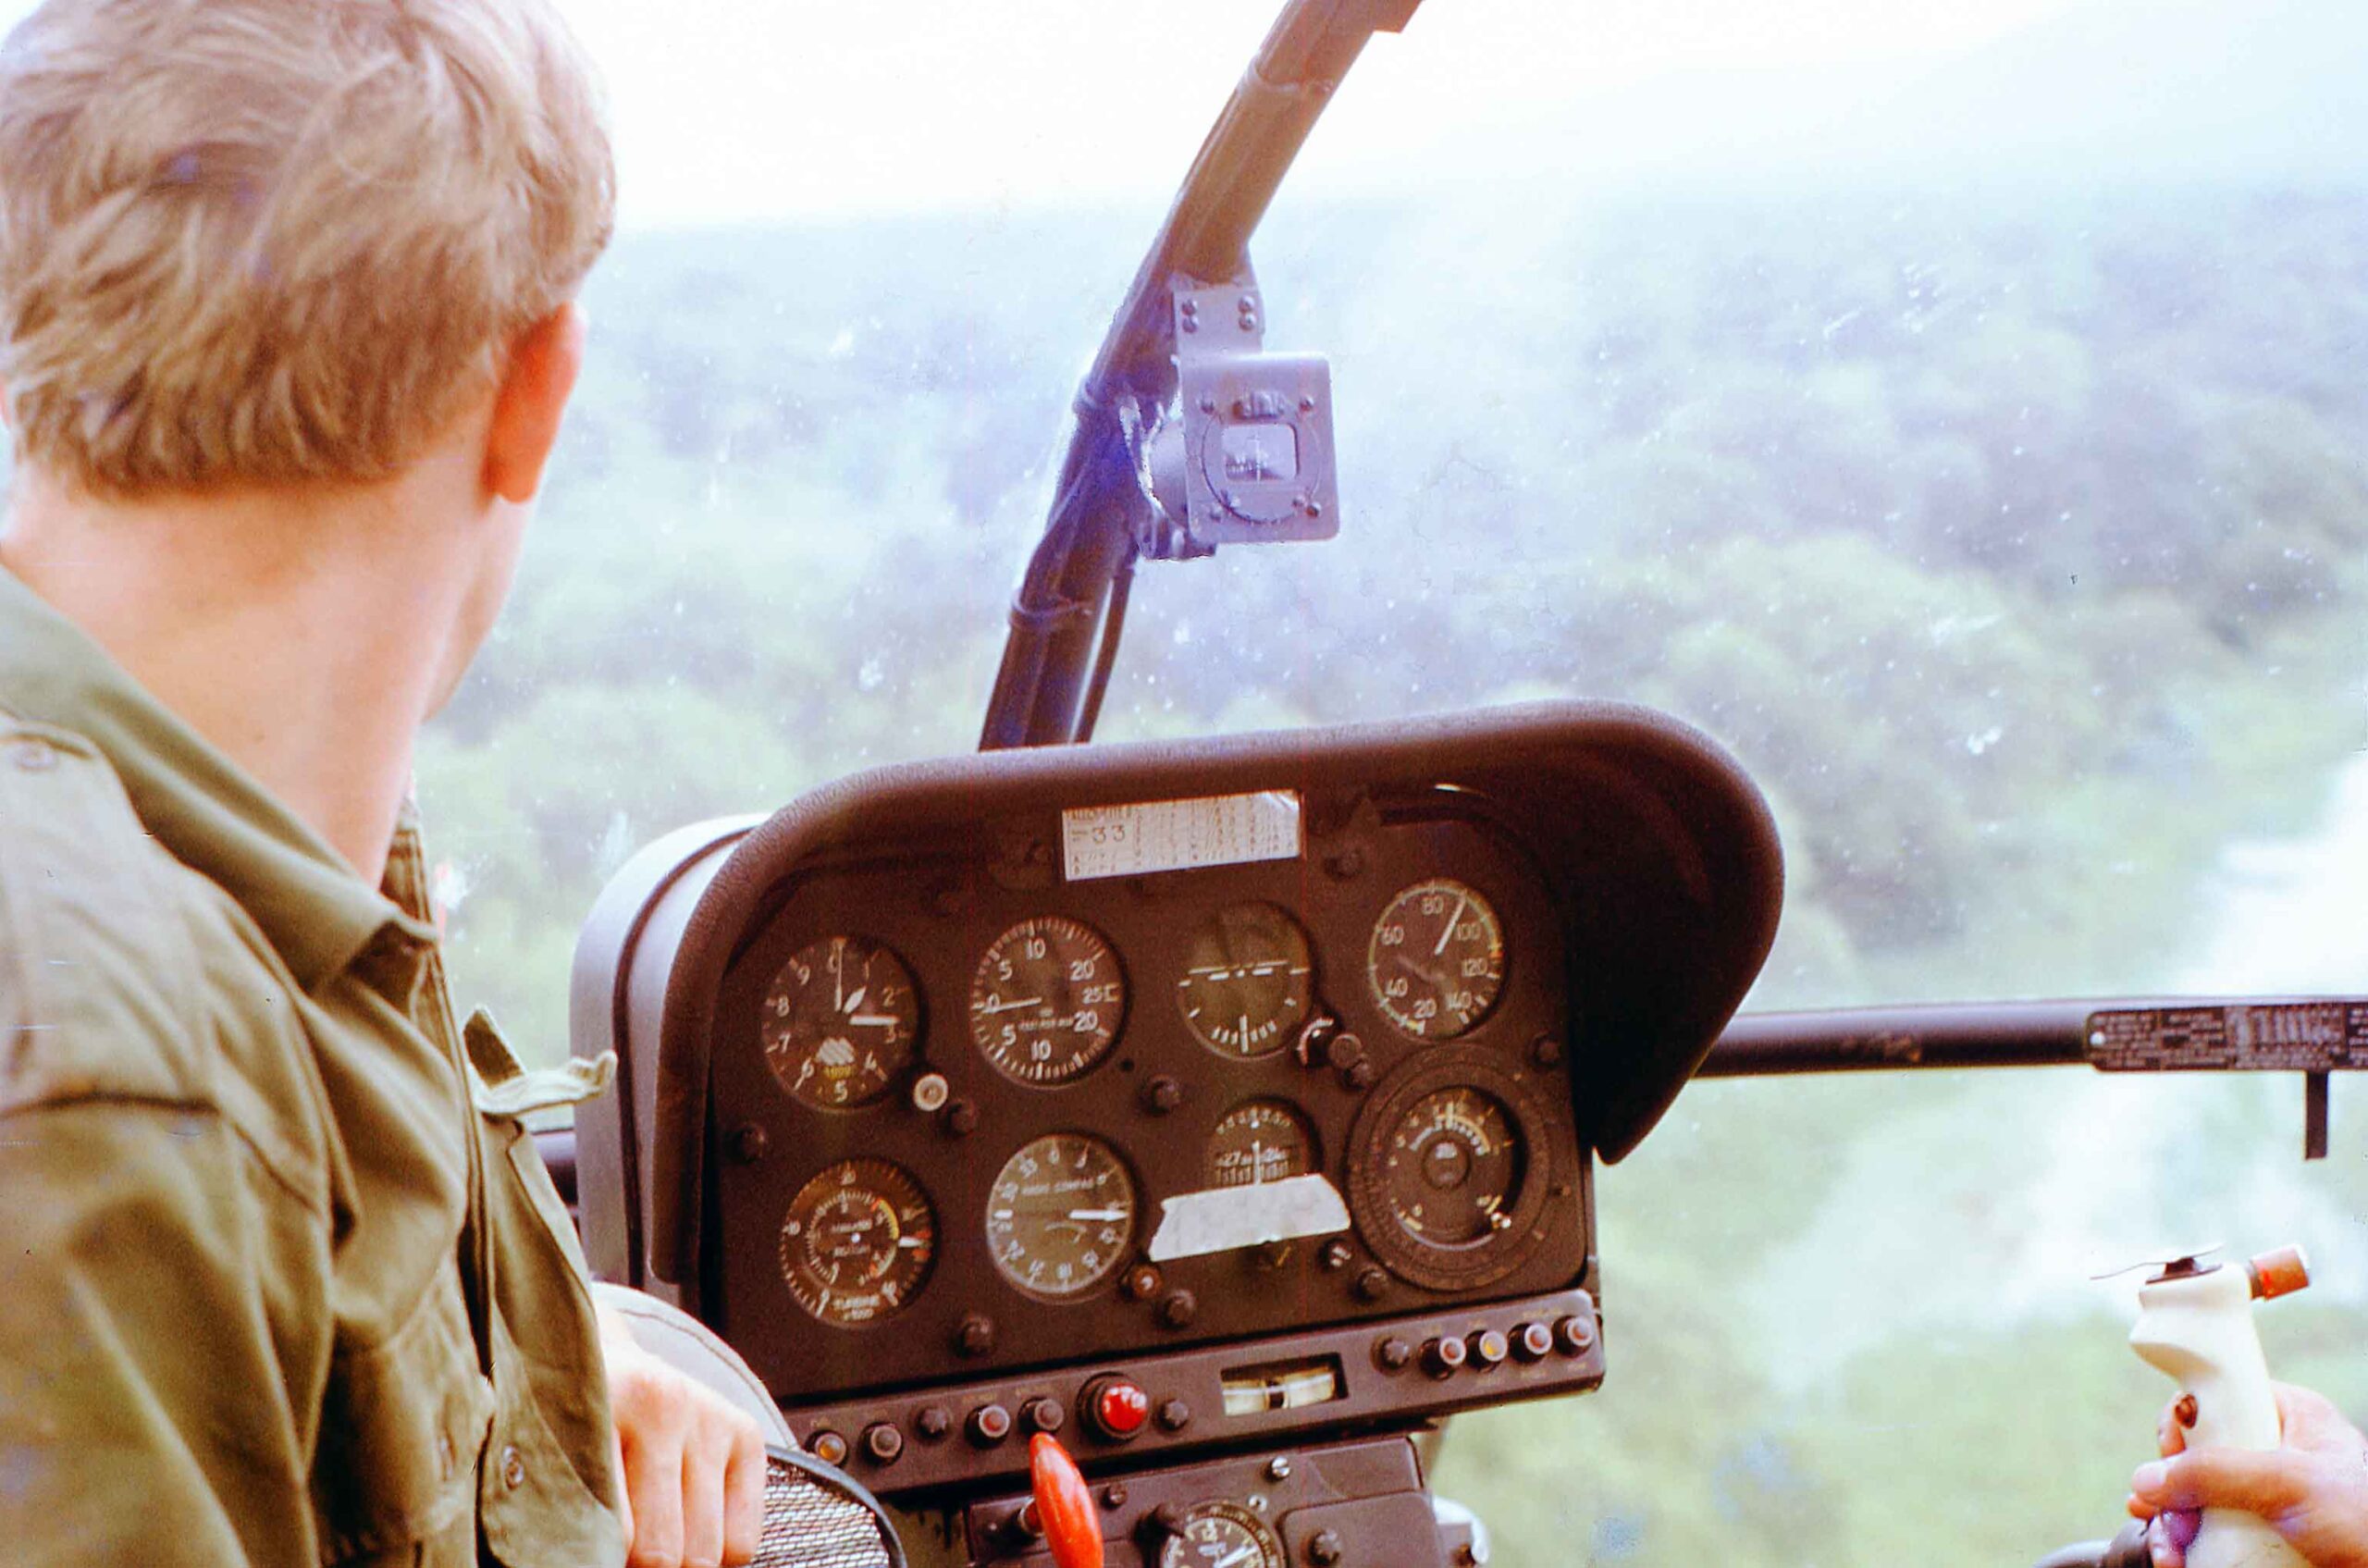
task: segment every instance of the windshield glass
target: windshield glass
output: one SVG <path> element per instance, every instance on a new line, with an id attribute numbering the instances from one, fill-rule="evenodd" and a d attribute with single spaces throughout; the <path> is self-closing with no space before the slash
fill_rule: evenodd
<path id="1" fill-rule="evenodd" d="M 1436 0 L 1366 51 L 1254 242 L 1272 347 L 1331 356 L 1344 512 L 1339 539 L 1143 569 L 1100 732 L 1108 740 L 1372 719 L 1544 696 L 1627 698 L 1689 719 L 1741 758 L 1780 818 L 1791 877 L 1782 932 L 1753 1006 L 2173 991 L 2359 990 L 2368 983 L 2363 671 L 2368 671 L 2368 142 L 2358 134 L 2368 13 L 2344 0 Z M 766 0 L 568 0 L 613 90 L 624 227 L 587 292 L 595 345 L 509 611 L 418 762 L 458 993 L 490 1004 L 531 1058 L 565 1051 L 568 956 L 592 895 L 634 849 L 685 821 L 770 808 L 852 770 L 971 748 L 1072 390 L 1199 141 L 1277 3 L 818 6 Z M 2116 1081 L 2073 1072 L 1699 1085 L 1601 1190 L 1609 1378 L 1603 1394 L 1459 1420 L 1437 1479 L 1494 1527 L 1501 1563 L 2027 1563 L 2061 1540 L 2109 1533 L 2166 1386 L 2123 1348 L 2133 1287 L 2085 1277 L 2168 1245 L 2313 1246 L 2322 1285 L 2263 1314 L 2273 1367 L 2360 1405 L 2363 1101 L 2336 1093 L 2336 1159 L 2304 1168 L 2290 1080 Z"/>

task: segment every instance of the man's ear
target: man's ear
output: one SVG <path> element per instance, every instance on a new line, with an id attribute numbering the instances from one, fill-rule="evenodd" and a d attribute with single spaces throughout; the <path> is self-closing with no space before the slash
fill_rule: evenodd
<path id="1" fill-rule="evenodd" d="M 504 500 L 521 504 L 532 500 L 540 487 L 543 470 L 558 438 L 564 408 L 575 384 L 584 359 L 586 332 L 586 317 L 574 302 L 567 302 L 515 338 L 494 401 L 487 439 L 484 478 L 487 488 Z"/>

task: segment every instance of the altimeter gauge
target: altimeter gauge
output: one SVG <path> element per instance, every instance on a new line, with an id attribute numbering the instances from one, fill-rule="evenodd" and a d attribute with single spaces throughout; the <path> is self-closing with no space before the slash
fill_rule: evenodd
<path id="1" fill-rule="evenodd" d="M 909 1303 L 925 1284 L 936 1247 L 935 1216 L 919 1184 L 899 1167 L 879 1158 L 857 1158 L 831 1165 L 806 1182 L 790 1203 L 779 1237 L 779 1266 L 792 1296 L 820 1321 L 838 1327 L 857 1327 L 886 1319 Z"/>
<path id="2" fill-rule="evenodd" d="M 1226 907 L 1192 933 L 1187 950 L 1185 970 L 1178 984 L 1178 1006 L 1194 1036 L 1222 1056 L 1246 1059 L 1267 1056 L 1287 1047 L 1309 1013 L 1313 990 L 1311 949 L 1306 933 L 1288 912 L 1271 903 L 1249 902 Z"/>
<path id="3" fill-rule="evenodd" d="M 1009 1078 L 1045 1088 L 1070 1082 L 1098 1064 L 1116 1042 L 1126 1006 L 1125 981 L 1116 954 L 1097 932 L 1072 918 L 1047 916 L 1028 920 L 1005 932 L 982 955 L 975 970 L 968 1003 L 974 1040 L 988 1061 Z"/>
<path id="4" fill-rule="evenodd" d="M 1135 1233 L 1138 1204 L 1135 1182 L 1116 1152 L 1101 1140 L 1080 1133 L 1052 1133 L 1023 1145 L 1003 1167 L 989 1192 L 985 1229 L 994 1265 L 1005 1279 L 1027 1293 L 1055 1302 L 1081 1296 L 1109 1278 L 1127 1257 Z"/>
<path id="5" fill-rule="evenodd" d="M 1289 1559 L 1271 1527 L 1248 1508 L 1230 1501 L 1204 1501 L 1187 1509 L 1178 1528 L 1163 1545 L 1158 1560 L 1159 1568 L 1287 1568 Z"/>
<path id="6" fill-rule="evenodd" d="M 1483 1021 L 1498 1000 L 1505 971 L 1505 948 L 1500 924 L 1490 903 L 1475 889 L 1450 879 L 1435 879 L 1409 886 L 1396 895 L 1375 921 L 1368 945 L 1368 981 L 1373 1000 L 1394 1028 L 1420 1039 L 1440 1041 L 1458 1038 Z"/>
<path id="7" fill-rule="evenodd" d="M 1306 1174 L 1316 1168 L 1315 1134 L 1306 1117 L 1289 1104 L 1277 1098 L 1251 1100 L 1228 1111 L 1213 1130 L 1204 1156 L 1204 1179 L 1210 1188 L 1218 1188 L 1262 1184 Z"/>
<path id="8" fill-rule="evenodd" d="M 919 1026 L 919 994 L 909 971 L 892 949 L 857 935 L 831 935 L 801 946 L 779 969 L 763 1001 L 760 1036 L 766 1062 L 782 1087 L 802 1103 L 823 1109 L 854 1109 L 879 1100 L 911 1058 Z"/>

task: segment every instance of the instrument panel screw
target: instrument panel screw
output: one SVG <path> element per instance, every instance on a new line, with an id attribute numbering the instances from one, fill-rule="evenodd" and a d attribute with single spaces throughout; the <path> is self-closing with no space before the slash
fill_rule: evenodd
<path id="1" fill-rule="evenodd" d="M 1308 1543 L 1306 1549 L 1307 1560 L 1317 1568 L 1330 1568 L 1341 1561 L 1344 1549 L 1340 1539 L 1336 1532 L 1326 1529 L 1318 1532 Z"/>
<path id="2" fill-rule="evenodd" d="M 1180 1431 L 1190 1424 L 1192 1414 L 1190 1405 L 1182 1399 L 1169 1399 L 1161 1404 L 1156 1414 L 1156 1420 L 1163 1429 L 1171 1433 Z"/>
<path id="3" fill-rule="evenodd" d="M 1370 1088 L 1375 1080 L 1375 1070 L 1370 1061 L 1359 1060 L 1341 1070 L 1341 1080 L 1345 1087 L 1353 1092 L 1362 1092 Z"/>
<path id="4" fill-rule="evenodd" d="M 1269 1481 L 1279 1482 L 1288 1480 L 1292 1473 L 1292 1463 L 1288 1456 L 1279 1454 L 1271 1458 L 1265 1467 L 1264 1474 Z"/>
<path id="5" fill-rule="evenodd" d="M 1100 1494 L 1100 1503 L 1104 1510 L 1116 1510 L 1124 1506 L 1128 1500 L 1128 1494 L 1125 1485 L 1114 1482 L 1104 1486 Z"/>
<path id="6" fill-rule="evenodd" d="M 976 1130 L 980 1120 L 980 1111 L 976 1103 L 967 1098 L 954 1100 L 946 1105 L 943 1113 L 943 1124 L 947 1133 L 956 1137 L 964 1137 Z"/>
<path id="7" fill-rule="evenodd" d="M 972 1314 L 964 1317 L 957 1329 L 956 1348 L 958 1353 L 967 1357 L 976 1357 L 987 1354 L 993 1349 L 996 1336 L 994 1325 L 991 1319 L 981 1315 Z"/>
<path id="8" fill-rule="evenodd" d="M 1178 1329 L 1190 1327 L 1197 1316 L 1197 1297 L 1189 1290 L 1178 1290 L 1172 1291 L 1162 1300 L 1157 1310 L 1157 1315 L 1161 1324 L 1168 1328 Z"/>
<path id="9" fill-rule="evenodd" d="M 766 1153 L 770 1136 L 761 1125 L 751 1123 L 736 1129 L 731 1142 L 732 1156 L 740 1164 L 752 1165 L 760 1161 Z"/>
<path id="10" fill-rule="evenodd" d="M 1154 1115 L 1165 1115 L 1174 1111 L 1183 1104 L 1186 1094 L 1185 1086 L 1174 1077 L 1163 1074 L 1153 1078 L 1144 1084 L 1141 1096 L 1144 1110 Z"/>
<path id="11" fill-rule="evenodd" d="M 1375 1348 L 1375 1361 L 1382 1370 L 1392 1372 L 1400 1371 L 1411 1363 L 1414 1352 L 1411 1343 L 1400 1338 L 1391 1336 L 1381 1340 Z"/>
<path id="12" fill-rule="evenodd" d="M 1543 1069 L 1550 1069 L 1559 1066 L 1563 1059 L 1563 1048 L 1560 1042 L 1550 1035 L 1541 1034 L 1531 1043 L 1529 1054 L 1534 1064 Z"/>
<path id="13" fill-rule="evenodd" d="M 1386 1292 L 1388 1286 L 1388 1277 L 1380 1267 L 1369 1266 L 1360 1272 L 1354 1283 L 1355 1294 L 1366 1302 L 1378 1301 Z"/>
<path id="14" fill-rule="evenodd" d="M 944 1406 L 931 1405 L 922 1408 L 914 1417 L 915 1431 L 924 1439 L 933 1441 L 942 1439 L 951 1429 L 952 1420 L 950 1413 Z"/>
<path id="15" fill-rule="evenodd" d="M 1365 870 L 1366 857 L 1361 848 L 1350 846 L 1326 859 L 1325 867 L 1328 874 L 1338 880 L 1350 880 L 1360 875 Z"/>

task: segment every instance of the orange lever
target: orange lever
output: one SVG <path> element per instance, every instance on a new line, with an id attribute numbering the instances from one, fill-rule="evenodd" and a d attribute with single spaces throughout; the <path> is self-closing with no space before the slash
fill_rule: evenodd
<path id="1" fill-rule="evenodd" d="M 1098 1513 L 1089 1488 L 1073 1459 L 1052 1436 L 1039 1433 L 1030 1439 L 1031 1488 L 1038 1515 L 1056 1568 L 1104 1568 L 1104 1544 Z"/>

